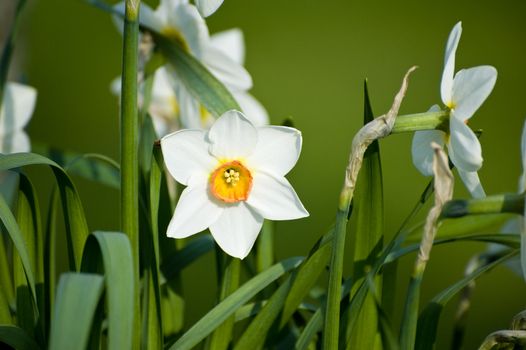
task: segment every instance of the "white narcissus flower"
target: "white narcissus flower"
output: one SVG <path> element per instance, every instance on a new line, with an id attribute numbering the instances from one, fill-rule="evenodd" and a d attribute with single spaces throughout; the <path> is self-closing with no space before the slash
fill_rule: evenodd
<path id="1" fill-rule="evenodd" d="M 472 196 L 478 198 L 485 196 L 477 172 L 482 165 L 481 145 L 475 133 L 467 126 L 467 122 L 490 94 L 496 82 L 497 72 L 493 66 L 481 66 L 461 70 L 454 75 L 455 55 L 462 31 L 461 22 L 458 22 L 450 33 L 446 48 L 445 61 L 441 84 L 441 100 L 450 111 L 449 133 L 437 130 L 421 131 L 415 132 L 412 146 L 413 162 L 420 172 L 427 176 L 432 175 L 431 168 L 433 151 L 430 145 L 432 141 L 442 145 L 447 145 L 449 156 L 456 167 L 461 178 Z M 433 106 L 430 111 L 439 111 L 439 106 Z"/>
<path id="2" fill-rule="evenodd" d="M 209 131 L 197 130 L 182 130 L 168 135 L 160 140 L 166 166 L 170 174 L 180 183 L 187 186 L 182 193 L 167 231 L 167 236 L 175 238 L 184 238 L 209 228 L 216 242 L 229 255 L 242 259 L 247 256 L 257 237 L 263 223 L 263 219 L 278 220 L 298 219 L 309 215 L 291 185 L 284 177 L 296 164 L 301 150 L 302 140 L 301 133 L 294 128 L 279 126 L 270 126 L 256 127 L 240 112 L 232 110 L 225 113 L 214 122 Z"/>
<path id="3" fill-rule="evenodd" d="M 29 121 L 34 110 L 37 95 L 36 90 L 32 87 L 18 83 L 12 82 L 7 82 L 4 89 L 4 94 L 0 110 L 0 153 L 5 153 L 28 152 L 30 149 L 30 144 L 28 136 L 23 130 Z"/>
<path id="4" fill-rule="evenodd" d="M 249 119 L 257 125 L 263 125 L 268 124 L 268 115 L 259 102 L 246 92 L 252 87 L 252 80 L 250 75 L 243 66 L 244 60 L 244 45 L 242 32 L 237 29 L 230 30 L 209 36 L 206 24 L 198 13 L 196 8 L 186 0 L 161 0 L 159 5 L 154 11 L 146 5 L 141 5 L 140 18 L 141 24 L 150 29 L 178 41 L 187 51 L 199 60 L 217 79 L 221 81 L 232 94 Z M 159 136 L 163 136 L 168 132 L 176 130 L 181 126 L 187 128 L 209 128 L 215 118 L 203 107 L 189 90 L 177 77 L 177 72 L 167 65 L 162 72 L 155 75 L 150 112 L 155 119 L 154 123 Z M 124 14 L 124 3 L 120 3 L 114 7 L 120 13 Z M 123 23 L 122 18 L 114 17 L 118 27 L 122 29 Z M 112 91 L 120 93 L 120 85 Z"/>
<path id="5" fill-rule="evenodd" d="M 203 17 L 207 17 L 214 13 L 221 6 L 223 2 L 223 0 L 196 0 L 196 4 L 199 10 Z"/>

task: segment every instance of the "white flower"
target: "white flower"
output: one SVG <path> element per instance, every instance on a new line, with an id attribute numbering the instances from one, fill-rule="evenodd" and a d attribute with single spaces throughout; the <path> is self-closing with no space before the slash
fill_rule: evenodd
<path id="1" fill-rule="evenodd" d="M 293 128 L 278 126 L 270 126 L 256 127 L 240 112 L 232 110 L 227 112 L 217 119 L 208 132 L 201 130 L 182 130 L 168 135 L 161 139 L 161 145 L 167 169 L 176 180 L 187 187 L 182 193 L 167 231 L 167 236 L 175 238 L 184 238 L 209 228 L 216 242 L 228 254 L 242 259 L 247 256 L 256 239 L 265 218 L 272 220 L 285 220 L 301 218 L 309 215 L 291 185 L 284 177 L 297 162 L 301 149 L 302 140 L 301 133 Z"/>
<path id="2" fill-rule="evenodd" d="M 28 152 L 30 149 L 30 143 L 27 135 L 23 130 L 29 121 L 33 113 L 36 101 L 36 90 L 32 87 L 18 83 L 9 82 L 5 84 L 4 93 L 0 110 L 0 153 Z"/>
<path id="3" fill-rule="evenodd" d="M 196 4 L 199 10 L 203 17 L 207 17 L 214 13 L 221 6 L 223 2 L 223 0 L 196 0 Z"/>
<path id="4" fill-rule="evenodd" d="M 449 36 L 446 48 L 445 61 L 441 85 L 441 92 L 442 102 L 450 111 L 449 134 L 438 130 L 420 131 L 415 133 L 412 146 L 413 162 L 420 172 L 427 176 L 432 175 L 431 167 L 432 163 L 432 149 L 430 145 L 432 141 L 442 145 L 447 144 L 450 159 L 456 167 L 461 178 L 473 197 L 484 197 L 485 193 L 481 185 L 477 172 L 482 165 L 481 146 L 476 135 L 466 124 L 476 111 L 490 94 L 496 82 L 497 72 L 493 66 L 481 66 L 461 70 L 454 76 L 455 55 L 461 34 L 461 21 L 454 26 Z M 440 110 L 438 106 L 433 106 L 430 111 L 436 111 Z"/>
<path id="5" fill-rule="evenodd" d="M 140 18 L 141 24 L 150 29 L 176 40 L 204 65 L 232 94 L 249 119 L 257 125 L 264 125 L 268 123 L 268 116 L 261 104 L 245 91 L 252 87 L 252 78 L 243 66 L 244 60 L 244 45 L 242 32 L 237 29 L 230 30 L 209 36 L 207 26 L 195 7 L 186 0 L 162 0 L 157 8 L 153 10 L 146 5 L 141 5 Z M 167 65 L 162 72 L 155 75 L 151 106 L 148 111 L 155 118 L 154 123 L 159 136 L 163 136 L 168 132 L 176 130 L 181 126 L 187 128 L 209 128 L 215 118 L 204 108 L 177 76 L 177 72 Z M 124 3 L 120 3 L 114 8 L 124 14 Z M 123 22 L 121 18 L 114 17 L 118 27 L 122 28 Z M 120 93 L 120 85 L 116 87 L 113 91 Z"/>

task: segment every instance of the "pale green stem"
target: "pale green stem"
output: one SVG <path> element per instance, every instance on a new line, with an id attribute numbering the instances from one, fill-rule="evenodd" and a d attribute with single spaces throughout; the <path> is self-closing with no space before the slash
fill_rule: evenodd
<path id="1" fill-rule="evenodd" d="M 138 178 L 139 174 L 138 165 L 138 113 L 137 90 L 138 57 L 139 11 L 140 0 L 126 0 L 125 9 L 123 45 L 123 60 L 121 114 L 121 231 L 128 235 L 132 249 L 135 281 L 134 286 L 134 326 L 133 345 L 135 349 L 139 347 L 140 331 L 140 308 L 139 285 L 140 274 L 139 269 L 139 246 L 138 224 L 139 200 Z"/>
<path id="2" fill-rule="evenodd" d="M 475 215 L 492 214 L 505 213 L 524 214 L 524 194 L 500 194 L 478 199 L 460 200 L 453 200 L 446 203 L 441 214 L 442 218 L 453 218 L 462 217 L 468 215 Z"/>
<path id="3" fill-rule="evenodd" d="M 428 112 L 398 116 L 395 121 L 391 134 L 407 132 L 411 132 L 425 130 L 431 130 L 435 129 L 445 131 L 449 130 L 449 111 L 432 112 Z"/>

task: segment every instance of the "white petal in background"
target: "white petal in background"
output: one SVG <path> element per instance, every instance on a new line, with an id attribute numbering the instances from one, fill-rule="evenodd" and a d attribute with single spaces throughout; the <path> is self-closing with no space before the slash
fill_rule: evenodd
<path id="1" fill-rule="evenodd" d="M 210 38 L 210 45 L 226 54 L 227 56 L 240 65 L 244 65 L 245 57 L 245 49 L 243 32 L 237 28 L 231 29 L 213 34 Z"/>
<path id="2" fill-rule="evenodd" d="M 202 176 L 206 178 L 214 169 L 219 162 L 209 154 L 208 145 L 205 141 L 205 132 L 200 130 L 190 130 L 186 129 L 167 135 L 161 139 L 161 145 L 165 163 L 168 170 L 173 177 L 180 183 L 186 185 L 192 176 Z"/>
<path id="3" fill-rule="evenodd" d="M 205 180 L 203 183 L 187 187 L 182 193 L 177 205 L 173 216 L 169 224 L 167 231 L 167 236 L 174 238 L 184 238 L 204 230 L 217 221 L 222 214 L 224 210 L 221 206 L 214 201 L 210 199 L 207 189 L 208 184 Z"/>
<path id="4" fill-rule="evenodd" d="M 261 172 L 255 172 L 253 175 L 253 185 L 246 203 L 266 219 L 275 220 L 288 220 L 297 219 L 309 216 L 309 214 L 304 207 L 296 193 L 288 181 L 283 177 L 277 177 Z"/>
<path id="5" fill-rule="evenodd" d="M 484 198 L 486 195 L 481 183 L 477 172 L 466 172 L 460 169 L 457 169 L 459 175 L 462 181 L 470 193 L 473 198 Z"/>
<path id="6" fill-rule="evenodd" d="M 222 82 L 225 86 L 231 90 L 249 90 L 252 86 L 252 78 L 246 69 L 227 55 L 221 50 L 209 45 L 205 50 L 202 59 L 203 62 L 215 77 Z"/>
<path id="7" fill-rule="evenodd" d="M 161 32 L 162 28 L 166 25 L 166 21 L 161 17 L 150 7 L 146 4 L 142 3 L 141 4 L 139 15 L 139 22 L 146 27 L 157 32 Z M 119 32 L 123 35 L 124 25 L 125 2 L 123 1 L 113 6 L 114 11 L 115 11 L 121 15 L 113 15 L 112 18 L 114 24 Z"/>
<path id="8" fill-rule="evenodd" d="M 168 15 L 168 26 L 177 30 L 183 37 L 190 49 L 192 54 L 199 59 L 201 59 L 205 49 L 209 44 L 209 34 L 207 25 L 197 10 L 195 6 L 188 4 L 179 4 L 172 8 Z"/>
<path id="9" fill-rule="evenodd" d="M 232 94 L 235 99 L 238 103 L 241 109 L 244 114 L 252 123 L 256 127 L 260 126 L 269 125 L 269 119 L 268 114 L 266 110 L 260 102 L 247 92 L 240 91 L 238 92 L 233 92 Z"/>
<path id="10" fill-rule="evenodd" d="M 412 141 L 412 158 L 414 166 L 425 176 L 433 176 L 433 165 L 434 151 L 431 145 L 432 141 L 443 147 L 446 134 L 439 130 L 426 130 L 424 131 L 416 131 Z"/>
<path id="11" fill-rule="evenodd" d="M 497 72 L 495 68 L 491 66 L 480 66 L 475 68 L 464 69 L 458 72 L 454 78 L 452 96 L 454 107 L 454 115 L 462 121 L 471 118 L 476 111 L 482 104 L 490 94 L 495 84 L 497 77 Z"/>
<path id="12" fill-rule="evenodd" d="M 32 87 L 18 83 L 8 82 L 5 87 L 2 105 L 0 109 L 0 136 L 14 133 L 23 129 L 29 121 L 33 113 L 35 107 L 37 94 L 36 90 Z"/>
<path id="13" fill-rule="evenodd" d="M 263 218 L 258 214 L 252 210 L 244 202 L 240 202 L 235 204 L 231 205 L 223 211 L 219 219 L 210 226 L 210 230 L 216 242 L 228 255 L 242 259 L 246 257 L 249 253 L 261 229 L 263 222 Z"/>
<path id="14" fill-rule="evenodd" d="M 226 112 L 213 124 L 208 133 L 208 139 L 210 143 L 210 152 L 217 158 L 237 159 L 249 156 L 253 151 L 258 141 L 258 133 L 256 129 L 244 115 L 238 111 L 232 110 Z"/>
<path id="15" fill-rule="evenodd" d="M 481 168 L 483 162 L 480 142 L 472 130 L 463 122 L 452 115 L 450 118 L 450 138 L 448 146 L 449 155 L 453 163 L 457 168 L 466 172 L 474 172 Z"/>
<path id="16" fill-rule="evenodd" d="M 445 105 L 448 105 L 451 100 L 452 94 L 453 82 L 455 63 L 455 58 L 456 52 L 462 31 L 461 22 L 458 22 L 454 27 L 450 33 L 446 47 L 444 66 L 441 83 L 441 94 L 442 100 Z"/>
<path id="17" fill-rule="evenodd" d="M 31 148 L 30 141 L 28 135 L 22 130 L 10 134 L 4 135 L 0 137 L 0 153 L 4 154 L 24 152 L 29 152 Z"/>
<path id="18" fill-rule="evenodd" d="M 199 10 L 203 17 L 207 17 L 214 13 L 221 5 L 223 2 L 223 0 L 196 0 L 196 4 Z"/>
<path id="19" fill-rule="evenodd" d="M 281 126 L 264 126 L 258 128 L 258 142 L 252 155 L 246 160 L 250 167 L 259 171 L 262 170 L 277 176 L 284 176 L 294 167 L 299 157 L 302 146 L 302 139 L 301 132 L 293 128 Z"/>

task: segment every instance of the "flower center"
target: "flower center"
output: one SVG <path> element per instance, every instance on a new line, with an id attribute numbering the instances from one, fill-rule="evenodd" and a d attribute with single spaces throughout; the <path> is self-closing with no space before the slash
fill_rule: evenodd
<path id="1" fill-rule="evenodd" d="M 178 43 L 183 49 L 185 51 L 188 53 L 190 52 L 190 48 L 187 42 L 184 37 L 180 32 L 179 30 L 173 27 L 167 27 L 169 26 L 162 28 L 161 33 L 168 38 Z"/>
<path id="2" fill-rule="evenodd" d="M 246 200 L 250 192 L 252 185 L 252 176 L 250 172 L 241 162 L 236 160 L 224 163 L 214 170 L 210 177 L 210 185 L 211 193 L 215 198 L 228 203 L 233 203 Z"/>

